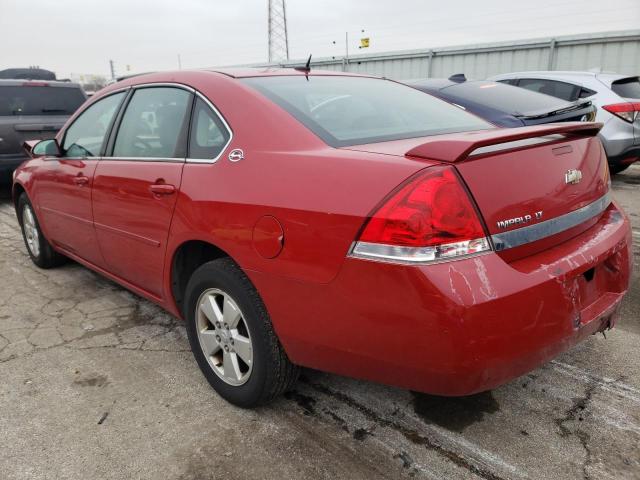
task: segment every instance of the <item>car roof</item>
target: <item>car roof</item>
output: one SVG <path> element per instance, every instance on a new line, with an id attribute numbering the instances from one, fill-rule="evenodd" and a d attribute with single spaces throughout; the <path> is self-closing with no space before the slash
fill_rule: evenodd
<path id="1" fill-rule="evenodd" d="M 204 70 L 206 71 L 218 73 L 234 78 L 264 77 L 275 76 L 305 76 L 309 75 L 318 76 L 343 76 L 370 77 L 370 75 L 365 75 L 352 73 L 315 69 L 312 68 L 308 71 L 302 69 L 275 67 L 237 67 L 235 68 L 214 68 Z"/>
<path id="2" fill-rule="evenodd" d="M 24 79 L 0 79 L 0 86 L 43 86 L 56 87 L 77 88 L 81 88 L 80 84 L 72 82 L 65 81 L 49 80 L 42 80 L 36 79 L 32 80 Z"/>
<path id="3" fill-rule="evenodd" d="M 93 96 L 91 100 L 101 98 L 109 94 L 125 88 L 148 84 L 175 83 L 189 85 L 197 81 L 201 81 L 209 75 L 233 81 L 237 79 L 259 77 L 296 76 L 339 76 L 383 79 L 382 78 L 369 75 L 362 75 L 353 73 L 311 69 L 309 72 L 292 68 L 256 67 L 239 67 L 235 68 L 216 68 L 185 70 L 162 71 L 130 76 L 123 80 L 110 83 Z"/>
<path id="4" fill-rule="evenodd" d="M 191 70 L 163 71 L 131 75 L 122 80 L 111 82 L 102 90 L 105 93 L 113 91 L 123 87 L 132 86 L 148 83 L 160 83 L 170 81 L 184 82 L 187 83 L 194 78 L 209 74 L 219 76 L 223 76 L 229 79 L 237 79 L 259 77 L 292 76 L 341 76 L 371 78 L 381 78 L 368 75 L 363 75 L 345 72 L 341 72 L 322 70 L 314 70 L 308 71 L 291 68 L 257 67 L 240 67 L 238 68 L 215 68 Z"/>

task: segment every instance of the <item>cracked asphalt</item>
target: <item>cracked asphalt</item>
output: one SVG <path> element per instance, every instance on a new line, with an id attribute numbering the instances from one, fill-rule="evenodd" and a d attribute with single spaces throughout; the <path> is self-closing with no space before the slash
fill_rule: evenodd
<path id="1" fill-rule="evenodd" d="M 451 399 L 430 396 L 307 370 L 295 389 L 268 407 L 249 412 L 228 405 L 210 389 L 193 360 L 182 323 L 155 306 L 74 263 L 45 272 L 30 264 L 10 201 L 0 199 L 0 479 L 192 479 L 388 479 L 405 478 L 450 479 L 640 479 L 640 165 L 614 178 L 615 196 L 630 215 L 634 228 L 634 279 L 617 327 L 606 336 L 595 336 L 541 368 L 498 389 L 472 397 Z"/>

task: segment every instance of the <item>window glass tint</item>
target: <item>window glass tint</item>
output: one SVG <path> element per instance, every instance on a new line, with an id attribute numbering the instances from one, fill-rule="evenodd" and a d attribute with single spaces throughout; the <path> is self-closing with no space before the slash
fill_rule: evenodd
<path id="1" fill-rule="evenodd" d="M 255 88 L 290 113 L 328 144 L 335 147 L 425 136 L 446 133 L 492 128 L 490 124 L 450 104 L 410 87 L 386 80 L 367 78 L 335 76 L 282 76 L 249 78 L 242 80 Z"/>
<path id="2" fill-rule="evenodd" d="M 125 94 L 123 91 L 109 96 L 96 102 L 86 109 L 73 123 L 66 131 L 63 144 L 63 149 L 66 157 L 73 157 L 96 156 L 100 155 L 100 151 L 106 134 L 115 113 Z"/>
<path id="3" fill-rule="evenodd" d="M 152 88 L 142 88 L 135 91 L 122 118 L 114 146 L 113 156 L 121 157 L 177 158 L 185 156 L 185 143 L 183 139 L 185 128 L 185 118 L 191 102 L 191 94 L 183 89 L 167 87 L 154 87 Z"/>
<path id="4" fill-rule="evenodd" d="M 521 88 L 489 81 L 474 81 L 450 86 L 441 90 L 442 95 L 454 102 L 458 101 L 463 104 L 470 102 L 489 107 L 500 111 L 516 114 L 524 114 L 546 110 L 558 109 L 568 105 L 560 99 L 534 93 Z"/>
<path id="5" fill-rule="evenodd" d="M 21 115 L 72 115 L 76 110 L 85 100 L 85 96 L 79 88 L 44 86 L 0 86 L 0 116 Z"/>
<path id="6" fill-rule="evenodd" d="M 189 144 L 189 157 L 196 159 L 212 159 L 218 156 L 226 145 L 230 136 L 228 131 L 217 115 L 206 104 L 202 99 L 197 98 L 195 106 Z"/>
<path id="7" fill-rule="evenodd" d="M 569 101 L 573 101 L 577 99 L 578 89 L 575 85 L 564 82 L 540 79 L 521 79 L 518 84 L 518 86 L 530 90 L 549 95 Z"/>
<path id="8" fill-rule="evenodd" d="M 640 81 L 639 77 L 632 77 L 623 79 L 617 81 L 612 84 L 612 89 L 615 93 L 624 98 L 640 99 Z"/>
<path id="9" fill-rule="evenodd" d="M 594 91 L 583 87 L 580 89 L 579 98 L 587 98 L 597 93 L 597 92 Z"/>

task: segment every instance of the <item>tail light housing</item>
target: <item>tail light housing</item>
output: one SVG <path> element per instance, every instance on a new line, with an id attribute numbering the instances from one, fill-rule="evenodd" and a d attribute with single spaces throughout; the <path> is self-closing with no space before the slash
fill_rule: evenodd
<path id="1" fill-rule="evenodd" d="M 366 223 L 359 237 L 351 249 L 350 256 L 364 259 L 416 264 L 427 263 L 458 258 L 490 251 L 491 247 L 484 228 L 472 200 L 453 167 L 430 167 L 392 193 L 373 214 Z"/>
<path id="2" fill-rule="evenodd" d="M 627 122 L 632 123 L 637 119 L 640 114 L 640 102 L 625 102 L 616 104 L 606 105 L 601 108 L 617 116 L 623 120 Z"/>

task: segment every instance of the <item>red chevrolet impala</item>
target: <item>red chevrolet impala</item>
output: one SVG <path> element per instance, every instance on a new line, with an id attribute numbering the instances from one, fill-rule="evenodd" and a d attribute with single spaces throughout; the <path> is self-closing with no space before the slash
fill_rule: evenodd
<path id="1" fill-rule="evenodd" d="M 228 401 L 246 407 L 264 403 L 293 385 L 300 365 L 440 395 L 464 395 L 490 389 L 535 368 L 589 335 L 612 327 L 629 281 L 631 232 L 628 219 L 611 197 L 606 156 L 596 135 L 601 124 L 569 123 L 500 130 L 455 106 L 390 80 L 325 72 L 247 69 L 243 70 L 160 73 L 136 77 L 104 89 L 80 109 L 54 139 L 27 145 L 32 157 L 16 171 L 13 190 L 16 209 L 30 256 L 38 267 L 49 268 L 70 257 L 185 319 L 194 356 L 212 387 Z"/>

